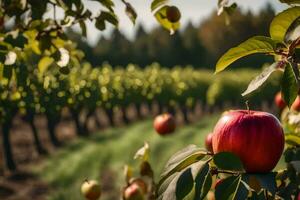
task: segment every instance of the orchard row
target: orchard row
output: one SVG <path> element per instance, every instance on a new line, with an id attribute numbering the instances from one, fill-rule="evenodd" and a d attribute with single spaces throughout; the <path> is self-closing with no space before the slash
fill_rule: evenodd
<path id="1" fill-rule="evenodd" d="M 106 63 L 98 69 L 86 63 L 81 65 L 75 65 L 71 68 L 57 68 L 41 73 L 39 69 L 27 74 L 19 68 L 14 69 L 10 66 L 3 66 L 12 68 L 10 79 L 3 78 L 0 86 L 1 94 L 0 109 L 3 138 L 3 149 L 6 160 L 6 168 L 15 169 L 11 148 L 9 136 L 12 125 L 12 120 L 17 116 L 22 116 L 22 119 L 30 125 L 33 131 L 36 150 L 41 154 L 45 151 L 40 141 L 34 122 L 34 117 L 41 114 L 47 117 L 49 137 L 53 145 L 59 146 L 59 142 L 55 133 L 55 128 L 62 118 L 62 110 L 67 109 L 75 123 L 78 135 L 84 135 L 88 134 L 87 123 L 88 119 L 94 115 L 97 108 L 103 108 L 112 126 L 114 122 L 114 112 L 117 108 L 122 111 L 124 123 L 128 122 L 127 111 L 128 107 L 134 105 L 139 116 L 142 105 L 148 105 L 150 111 L 154 102 L 159 106 L 159 112 L 169 111 L 174 112 L 175 108 L 181 110 L 185 120 L 188 121 L 188 111 L 192 111 L 197 103 L 201 102 L 205 107 L 220 106 L 225 103 L 242 104 L 243 100 L 239 94 L 245 89 L 250 79 L 259 72 L 252 70 L 242 70 L 227 72 L 220 76 L 213 76 L 212 71 L 196 70 L 191 67 L 167 69 L 161 68 L 159 64 L 153 64 L 143 69 L 133 65 L 129 65 L 125 68 L 114 68 Z M 277 82 L 273 78 L 274 82 L 270 82 L 262 89 L 264 96 L 256 95 L 250 98 L 252 106 L 263 101 L 273 101 L 273 97 L 276 92 Z M 80 118 L 83 111 L 87 113 L 83 123 Z"/>

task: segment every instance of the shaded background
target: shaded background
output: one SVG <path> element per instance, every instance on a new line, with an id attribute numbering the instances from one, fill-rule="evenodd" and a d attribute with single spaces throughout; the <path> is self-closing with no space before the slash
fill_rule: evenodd
<path id="1" fill-rule="evenodd" d="M 284 6 L 274 2 L 264 1 L 241 1 L 238 9 L 231 18 L 230 26 L 225 24 L 225 16 L 217 16 L 216 11 L 217 2 L 213 1 L 205 2 L 201 2 L 190 0 L 190 3 L 177 1 L 171 2 L 180 7 L 182 14 L 182 29 L 171 37 L 167 31 L 158 26 L 150 11 L 150 5 L 140 1 L 131 1 L 135 6 L 138 16 L 137 25 L 133 27 L 130 21 L 124 16 L 123 7 L 117 3 L 116 10 L 120 18 L 120 24 L 119 29 L 114 29 L 110 26 L 107 31 L 101 32 L 94 30 L 93 26 L 88 24 L 88 40 L 76 33 L 77 29 L 69 30 L 69 34 L 72 39 L 78 43 L 80 49 L 84 50 L 87 60 L 95 67 L 107 62 L 114 66 L 119 65 L 124 66 L 130 63 L 136 64 L 143 67 L 152 63 L 157 62 L 166 67 L 172 67 L 176 65 L 191 65 L 196 68 L 204 68 L 213 69 L 217 60 L 225 51 L 252 36 L 257 35 L 268 35 L 268 27 L 272 19 L 276 13 L 284 8 Z M 261 67 L 262 63 L 270 62 L 272 58 L 256 55 L 233 64 L 239 67 Z M 87 7 L 93 8 L 93 3 L 86 3 Z"/>

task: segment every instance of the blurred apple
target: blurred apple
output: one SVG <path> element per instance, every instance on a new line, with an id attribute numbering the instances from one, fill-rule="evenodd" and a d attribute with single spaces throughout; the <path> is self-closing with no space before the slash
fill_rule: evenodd
<path id="1" fill-rule="evenodd" d="M 89 200 L 98 200 L 101 195 L 101 190 L 100 186 L 98 182 L 94 180 L 87 180 L 82 184 L 81 188 L 81 192 L 84 197 Z"/>
<path id="2" fill-rule="evenodd" d="M 173 116 L 171 114 L 167 113 L 166 114 L 162 114 L 157 116 L 154 121 L 154 127 L 158 134 L 162 135 L 166 135 L 174 132 L 174 131 L 176 127 L 175 120 Z"/>

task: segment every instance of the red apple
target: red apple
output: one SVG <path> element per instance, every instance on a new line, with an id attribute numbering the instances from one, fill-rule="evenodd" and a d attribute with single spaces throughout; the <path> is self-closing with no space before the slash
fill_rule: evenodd
<path id="1" fill-rule="evenodd" d="M 142 200 L 146 199 L 144 197 L 143 189 L 140 186 L 139 184 L 135 183 L 133 183 L 124 190 L 124 199 L 127 200 Z"/>
<path id="2" fill-rule="evenodd" d="M 300 200 L 300 194 L 299 192 L 297 199 L 298 200 Z"/>
<path id="3" fill-rule="evenodd" d="M 209 133 L 206 137 L 205 142 L 205 146 L 208 151 L 213 152 L 212 142 L 212 138 L 213 134 L 211 133 Z"/>
<path id="4" fill-rule="evenodd" d="M 285 108 L 286 104 L 283 98 L 282 97 L 281 92 L 278 92 L 275 97 L 274 101 L 278 108 L 282 110 L 283 109 Z"/>
<path id="5" fill-rule="evenodd" d="M 88 180 L 84 182 L 81 187 L 81 192 L 84 197 L 88 200 L 95 200 L 99 199 L 99 198 L 101 194 L 101 190 L 100 186 L 98 182 L 94 180 Z"/>
<path id="6" fill-rule="evenodd" d="M 158 115 L 155 119 L 154 122 L 154 127 L 158 134 L 162 135 L 166 135 L 171 133 L 175 131 L 176 126 L 174 117 L 170 114 L 167 113 L 167 114 Z"/>
<path id="7" fill-rule="evenodd" d="M 176 6 L 169 6 L 168 8 L 167 6 L 166 14 L 167 18 L 171 23 L 175 23 L 179 21 L 181 17 L 181 14 L 179 10 Z"/>
<path id="8" fill-rule="evenodd" d="M 298 95 L 291 107 L 291 109 L 296 111 L 300 111 L 300 98 Z"/>
<path id="9" fill-rule="evenodd" d="M 245 110 L 235 110 L 224 113 L 214 128 L 213 137 L 213 149 L 214 153 L 225 152 L 231 152 L 237 155 L 241 160 L 247 173 L 262 173 L 271 171 L 276 165 L 280 158 L 284 148 L 284 133 L 279 120 L 271 114 L 265 112 Z"/>

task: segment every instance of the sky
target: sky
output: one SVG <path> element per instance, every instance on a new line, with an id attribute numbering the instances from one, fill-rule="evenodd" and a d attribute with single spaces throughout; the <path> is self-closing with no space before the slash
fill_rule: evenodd
<path id="1" fill-rule="evenodd" d="M 197 25 L 210 14 L 213 10 L 217 8 L 217 0 L 171 0 L 168 5 L 174 5 L 179 7 L 182 15 L 181 22 L 183 28 L 188 22 L 192 22 L 192 24 Z M 136 11 L 138 15 L 137 22 L 136 24 L 142 24 L 146 31 L 149 31 L 159 24 L 156 21 L 151 12 L 150 7 L 152 0 L 127 0 L 132 4 Z M 114 1 L 116 5 L 116 12 L 119 18 L 119 28 L 121 32 L 125 34 L 126 37 L 130 39 L 134 38 L 134 36 L 137 25 L 134 26 L 125 14 L 124 10 L 124 6 L 121 2 L 121 0 L 117 0 L 119 1 Z M 269 2 L 273 5 L 277 12 L 282 11 L 286 6 L 282 4 L 277 0 L 236 0 L 239 6 L 243 10 L 251 9 L 254 13 L 258 11 Z M 110 34 L 112 29 L 111 25 L 106 31 L 100 32 L 90 23 L 87 29 L 88 37 L 88 41 L 91 45 L 95 45 L 99 37 L 103 36 L 108 37 Z M 95 14 L 100 12 L 98 3 L 94 1 L 86 1 L 86 7 L 90 9 Z"/>

